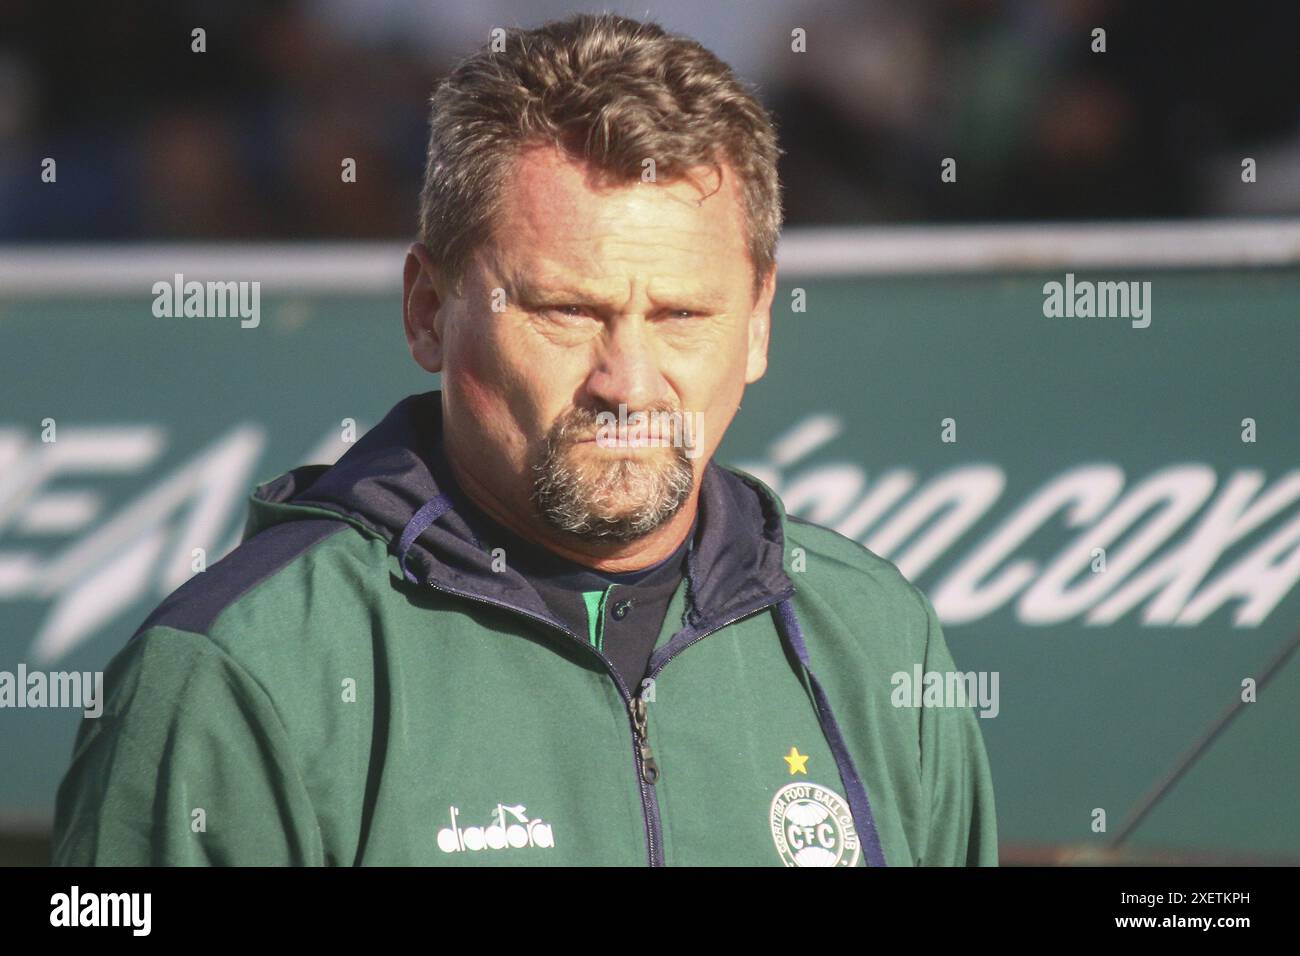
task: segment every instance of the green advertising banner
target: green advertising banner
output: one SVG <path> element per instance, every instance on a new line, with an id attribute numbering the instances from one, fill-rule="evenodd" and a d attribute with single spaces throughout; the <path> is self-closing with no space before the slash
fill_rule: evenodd
<path id="1" fill-rule="evenodd" d="M 1284 653 L 1300 625 L 1300 415 L 1295 364 L 1300 353 L 1300 267 L 1042 268 L 856 271 L 851 267 L 784 272 L 775 307 L 768 375 L 751 387 L 717 457 L 753 472 L 781 494 L 790 512 L 832 527 L 896 563 L 934 602 L 959 669 L 996 676 L 995 695 L 976 706 L 993 770 L 1004 861 L 1199 860 L 1300 862 L 1300 662 Z M 439 386 L 409 359 L 400 323 L 399 284 L 320 282 L 322 289 L 260 292 L 255 325 L 244 313 L 199 318 L 164 314 L 152 282 L 174 283 L 168 267 L 133 287 L 0 290 L 0 674 L 72 672 L 94 675 L 166 594 L 237 544 L 251 487 L 298 464 L 331 461 L 402 397 Z M 81 710 L 18 705 L 0 708 L 0 828 L 46 830 Z"/>

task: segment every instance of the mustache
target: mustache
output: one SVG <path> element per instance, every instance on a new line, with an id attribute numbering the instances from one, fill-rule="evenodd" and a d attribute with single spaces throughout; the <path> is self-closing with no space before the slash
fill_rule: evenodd
<path id="1" fill-rule="evenodd" d="M 594 409 L 576 408 L 558 419 L 552 429 L 549 438 L 552 445 L 562 445 L 595 439 L 601 427 L 599 416 L 603 414 L 610 415 L 617 421 L 619 417 L 618 409 Z M 626 419 L 630 426 L 639 421 L 650 423 L 656 415 L 669 415 L 680 412 L 673 405 L 666 403 L 658 403 L 639 410 L 626 412 Z"/>

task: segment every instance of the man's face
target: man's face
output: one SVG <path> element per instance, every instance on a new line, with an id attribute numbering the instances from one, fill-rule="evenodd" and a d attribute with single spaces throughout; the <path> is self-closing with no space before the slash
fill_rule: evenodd
<path id="1" fill-rule="evenodd" d="M 730 170 L 698 169 L 693 180 L 608 186 L 589 178 L 585 167 L 550 148 L 538 147 L 518 158 L 492 242 L 479 252 L 465 275 L 463 295 L 456 295 L 417 244 L 407 262 L 407 332 L 413 354 L 425 369 L 442 372 L 445 433 L 458 475 L 499 518 L 506 514 L 588 542 L 630 542 L 659 529 L 697 495 L 698 480 L 739 406 L 744 387 L 765 372 L 773 273 L 755 302 L 739 185 Z M 636 447 L 619 425 L 602 429 L 601 412 L 636 426 L 636 413 L 670 413 L 642 418 L 655 442 Z M 659 426 L 685 424 L 672 435 Z"/>

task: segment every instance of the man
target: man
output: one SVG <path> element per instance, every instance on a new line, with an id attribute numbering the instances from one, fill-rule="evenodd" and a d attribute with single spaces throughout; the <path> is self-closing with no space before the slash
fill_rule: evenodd
<path id="1" fill-rule="evenodd" d="M 989 771 L 976 718 L 968 708 L 894 707 L 890 674 L 955 669 L 931 605 L 892 565 L 830 530 L 785 516 L 781 500 L 757 479 L 711 462 L 744 392 L 766 369 L 780 203 L 771 120 L 725 65 L 697 44 L 631 20 L 604 14 L 508 33 L 503 51 L 485 50 L 461 64 L 435 94 L 419 241 L 410 248 L 404 275 L 404 327 L 415 362 L 441 377 L 441 390 L 407 398 L 333 466 L 303 466 L 255 490 L 243 545 L 166 599 L 111 664 L 104 717 L 84 723 L 57 804 L 56 860 L 65 863 L 883 865 L 996 864 L 996 827 Z"/>

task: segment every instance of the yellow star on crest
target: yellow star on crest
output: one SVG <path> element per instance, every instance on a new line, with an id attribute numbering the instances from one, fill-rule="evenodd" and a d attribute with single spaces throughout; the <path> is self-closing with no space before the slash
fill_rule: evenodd
<path id="1" fill-rule="evenodd" d="M 807 774 L 806 763 L 809 758 L 808 755 L 800 755 L 797 748 L 792 746 L 789 754 L 782 757 L 789 765 L 791 774 L 800 773 Z"/>

